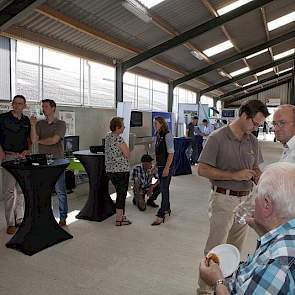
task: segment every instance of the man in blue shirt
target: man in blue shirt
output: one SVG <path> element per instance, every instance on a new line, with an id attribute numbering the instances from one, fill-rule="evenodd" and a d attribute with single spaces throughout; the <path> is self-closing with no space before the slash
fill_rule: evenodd
<path id="1" fill-rule="evenodd" d="M 268 166 L 264 171 L 259 180 L 255 202 L 255 209 L 254 218 L 248 218 L 247 223 L 261 236 L 258 240 L 257 248 L 253 256 L 249 256 L 246 262 L 240 264 L 239 268 L 235 271 L 231 277 L 224 279 L 223 275 L 219 266 L 211 261 L 209 266 L 206 265 L 206 258 L 203 259 L 200 265 L 200 276 L 208 285 L 215 286 L 215 291 L 217 295 L 224 294 L 243 294 L 248 295 L 279 294 L 290 295 L 295 294 L 295 204 L 294 199 L 295 181 L 295 165 L 287 162 L 280 162 Z"/>

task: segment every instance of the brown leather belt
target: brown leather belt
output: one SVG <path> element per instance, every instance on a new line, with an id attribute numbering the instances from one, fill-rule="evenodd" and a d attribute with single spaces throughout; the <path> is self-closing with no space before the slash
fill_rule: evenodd
<path id="1" fill-rule="evenodd" d="M 213 187 L 212 189 L 218 193 L 225 194 L 227 194 L 228 191 L 230 196 L 231 195 L 239 197 L 245 196 L 249 194 L 251 192 L 249 191 L 236 191 L 223 188 L 219 187 Z"/>

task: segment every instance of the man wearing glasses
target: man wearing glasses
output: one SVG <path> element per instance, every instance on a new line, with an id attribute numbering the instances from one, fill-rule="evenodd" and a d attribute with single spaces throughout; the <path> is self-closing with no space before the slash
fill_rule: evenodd
<path id="1" fill-rule="evenodd" d="M 278 107 L 276 111 L 273 116 L 273 125 L 276 139 L 282 143 L 284 148 L 280 161 L 289 162 L 295 163 L 295 105 L 289 105 L 285 104 Z"/>
<path id="2" fill-rule="evenodd" d="M 205 256 L 214 247 L 220 244 L 225 243 L 233 244 L 241 251 L 242 246 L 247 234 L 248 226 L 240 224 L 234 222 L 234 208 L 240 204 L 245 199 L 252 189 L 253 180 L 256 184 L 261 173 L 258 165 L 263 162 L 257 138 L 251 133 L 261 125 L 269 114 L 266 106 L 260 100 L 250 100 L 240 106 L 239 113 L 239 117 L 234 120 L 231 124 L 215 131 L 208 137 L 207 142 L 199 159 L 198 171 L 199 175 L 207 178 L 211 181 L 211 188 L 208 211 L 210 226 L 209 236 L 204 251 Z M 199 288 L 196 294 L 212 294 L 212 291 L 203 281 L 199 280 Z"/>

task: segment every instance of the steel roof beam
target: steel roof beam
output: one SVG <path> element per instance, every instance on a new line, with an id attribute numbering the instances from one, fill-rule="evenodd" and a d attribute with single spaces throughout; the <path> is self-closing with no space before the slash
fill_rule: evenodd
<path id="1" fill-rule="evenodd" d="M 123 71 L 125 71 L 153 57 L 166 51 L 182 44 L 191 39 L 211 30 L 220 26 L 234 19 L 251 11 L 261 7 L 275 0 L 254 0 L 240 7 L 221 16 L 215 18 L 204 23 L 181 34 L 158 45 L 122 63 Z"/>
<path id="2" fill-rule="evenodd" d="M 202 95 L 211 91 L 222 87 L 230 84 L 237 81 L 245 78 L 252 75 L 265 70 L 272 67 L 285 63 L 293 59 L 293 56 L 291 55 L 276 61 L 263 66 L 245 73 L 237 76 L 233 78 L 220 83 L 216 84 L 205 89 L 200 91 L 201 95 Z"/>
<path id="3" fill-rule="evenodd" d="M 291 80 L 291 78 L 287 78 L 279 82 L 272 83 L 265 87 L 261 89 L 254 91 L 248 93 L 238 97 L 228 100 L 224 101 L 225 104 L 228 105 L 232 103 L 233 102 L 238 101 L 242 99 L 246 98 L 250 96 L 255 95 L 268 90 L 282 85 L 290 82 Z"/>
<path id="4" fill-rule="evenodd" d="M 249 89 L 270 81 L 275 80 L 273 79 L 278 79 L 287 75 L 292 74 L 292 69 L 281 74 L 277 74 L 271 77 L 267 78 L 266 78 L 262 80 L 257 81 L 257 83 L 249 85 L 245 87 L 234 90 L 235 91 L 228 92 L 220 96 L 219 99 L 222 100 L 228 97 L 238 93 Z"/>
<path id="5" fill-rule="evenodd" d="M 173 81 L 173 83 L 174 87 L 185 82 L 198 77 L 207 73 L 213 70 L 214 70 L 231 63 L 250 55 L 254 53 L 270 47 L 278 44 L 288 40 L 295 37 L 295 30 L 288 33 L 259 45 L 239 53 L 215 63 L 204 68 L 191 73 L 187 75 Z"/>
<path id="6" fill-rule="evenodd" d="M 44 0 L 14 0 L 0 11 L 0 30 L 4 30 L 11 26 L 15 21 L 21 17 L 23 17 L 29 12 L 30 12 L 36 7 L 46 1 Z"/>

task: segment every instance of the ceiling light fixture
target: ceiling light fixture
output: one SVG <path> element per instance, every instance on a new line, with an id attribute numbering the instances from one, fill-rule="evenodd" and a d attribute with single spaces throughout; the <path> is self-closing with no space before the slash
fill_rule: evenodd
<path id="1" fill-rule="evenodd" d="M 267 23 L 268 30 L 271 31 L 285 25 L 294 21 L 295 21 L 295 11 L 292 12 L 276 19 Z"/>
<path id="2" fill-rule="evenodd" d="M 193 56 L 199 60 L 204 60 L 204 58 L 201 53 L 200 53 L 197 51 L 194 50 L 190 52 Z"/>
<path id="3" fill-rule="evenodd" d="M 145 22 L 150 22 L 152 19 L 149 15 L 146 7 L 137 1 L 135 0 L 127 0 L 123 2 L 122 5 L 124 7 L 129 11 Z"/>
<path id="4" fill-rule="evenodd" d="M 233 47 L 233 45 L 231 41 L 229 40 L 224 42 L 223 42 L 219 44 L 205 50 L 203 52 L 206 56 L 210 57 L 224 51 L 229 49 Z"/>
<path id="5" fill-rule="evenodd" d="M 228 77 L 230 75 L 226 73 L 225 72 L 221 70 L 217 72 L 220 73 L 218 74 L 224 77 Z"/>
<path id="6" fill-rule="evenodd" d="M 295 50 L 293 49 L 295 48 L 288 50 L 281 53 L 273 56 L 274 60 L 277 60 L 290 55 L 294 54 Z"/>
<path id="7" fill-rule="evenodd" d="M 236 1 L 226 6 L 224 6 L 224 7 L 217 10 L 218 15 L 220 15 L 220 16 L 224 14 L 228 13 L 228 12 L 233 10 L 248 3 L 249 2 L 254 1 L 252 0 L 239 0 L 237 1 Z"/>
<path id="8" fill-rule="evenodd" d="M 233 72 L 230 73 L 230 74 L 232 77 L 237 76 L 250 70 L 249 67 L 245 67 L 243 68 L 242 68 Z"/>
<path id="9" fill-rule="evenodd" d="M 268 49 L 264 49 L 264 50 L 259 51 L 252 54 L 246 57 L 246 59 L 250 59 L 254 57 L 264 53 L 268 51 Z"/>
<path id="10" fill-rule="evenodd" d="M 139 0 L 139 2 L 140 2 L 146 7 L 149 9 L 153 7 L 154 6 L 155 6 L 164 1 L 166 0 Z"/>
<path id="11" fill-rule="evenodd" d="M 270 69 L 267 69 L 263 71 L 256 73 L 256 76 L 260 76 L 273 71 L 273 68 L 268 68 Z"/>

